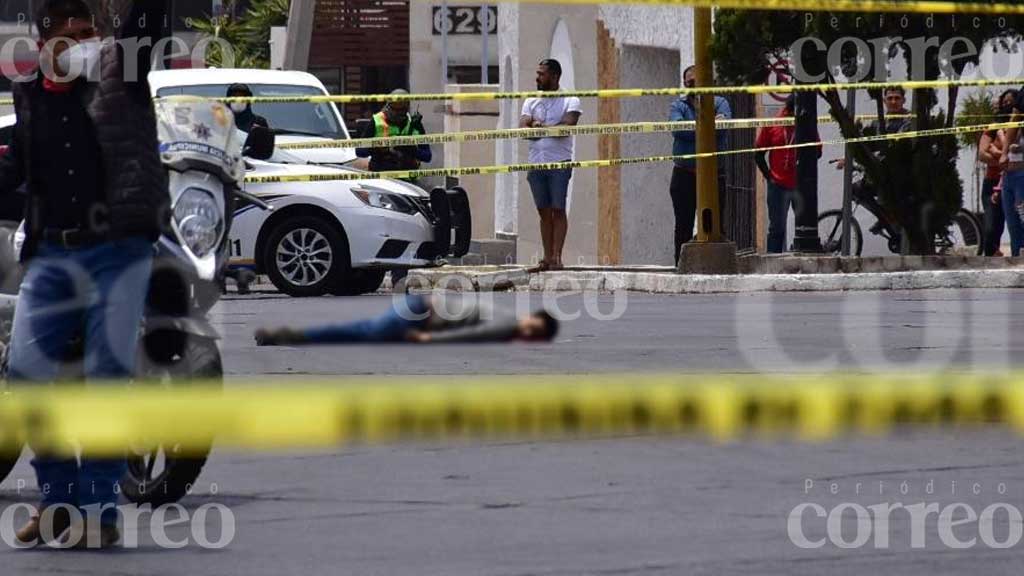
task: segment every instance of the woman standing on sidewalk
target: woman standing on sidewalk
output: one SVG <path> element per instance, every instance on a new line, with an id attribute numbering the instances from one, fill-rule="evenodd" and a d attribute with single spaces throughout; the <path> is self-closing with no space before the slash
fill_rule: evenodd
<path id="1" fill-rule="evenodd" d="M 1002 256 L 1000 248 L 1006 221 L 1001 194 L 1001 181 L 1003 168 L 1000 163 L 1004 145 L 1004 130 L 991 130 L 983 133 L 978 146 L 978 160 L 984 163 L 987 167 L 982 189 L 982 202 L 984 213 L 984 256 Z M 1001 95 L 996 103 L 998 121 L 1004 122 L 1008 120 L 1013 107 L 1015 92 L 1009 89 Z"/>
<path id="2" fill-rule="evenodd" d="M 1011 242 L 1011 256 L 1019 256 L 1024 242 L 1024 224 L 1021 213 L 1024 202 L 1024 142 L 1022 138 L 1024 134 L 1019 125 L 1006 129 L 1003 150 L 999 161 L 1005 170 L 1002 193 L 1003 199 L 1002 203 Z M 1015 94 L 1010 122 L 1024 122 L 1024 90 Z"/>

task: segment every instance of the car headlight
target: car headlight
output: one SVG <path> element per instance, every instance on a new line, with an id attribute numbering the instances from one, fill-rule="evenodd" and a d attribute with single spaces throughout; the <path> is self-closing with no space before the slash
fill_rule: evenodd
<path id="1" fill-rule="evenodd" d="M 404 195 L 391 193 L 372 188 L 357 187 L 352 189 L 353 194 L 365 204 L 372 207 L 408 214 L 415 214 L 419 211 L 414 202 Z"/>
<path id="2" fill-rule="evenodd" d="M 197 188 L 190 188 L 184 191 L 176 202 L 174 209 L 174 217 L 181 240 L 194 255 L 201 258 L 206 256 L 218 246 L 224 230 L 224 217 L 215 199 L 210 192 Z"/>

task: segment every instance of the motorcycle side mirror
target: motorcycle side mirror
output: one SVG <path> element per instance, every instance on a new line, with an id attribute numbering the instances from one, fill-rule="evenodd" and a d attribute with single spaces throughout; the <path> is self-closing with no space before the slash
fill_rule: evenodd
<path id="1" fill-rule="evenodd" d="M 271 130 L 263 126 L 255 125 L 251 127 L 247 138 L 243 147 L 243 155 L 247 157 L 259 160 L 267 160 L 273 155 L 275 146 L 275 135 Z"/>

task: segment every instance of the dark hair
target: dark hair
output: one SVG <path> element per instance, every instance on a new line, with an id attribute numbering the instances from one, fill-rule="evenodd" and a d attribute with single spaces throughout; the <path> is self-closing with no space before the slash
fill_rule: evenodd
<path id="1" fill-rule="evenodd" d="M 891 92 L 898 92 L 901 96 L 905 98 L 906 92 L 904 88 L 900 86 L 890 86 L 885 88 L 883 92 L 883 96 Z"/>
<path id="2" fill-rule="evenodd" d="M 791 91 L 787 96 L 784 103 L 784 108 L 788 109 L 795 112 L 796 94 Z"/>
<path id="3" fill-rule="evenodd" d="M 51 29 L 59 29 L 58 23 L 74 19 L 80 19 L 89 20 L 93 18 L 93 12 L 84 0 L 46 0 L 37 10 L 35 16 L 35 22 L 39 35 L 43 38 L 49 38 Z"/>
<path id="4" fill-rule="evenodd" d="M 238 95 L 252 96 L 252 92 L 249 86 L 245 84 L 241 83 L 236 83 L 231 85 L 227 88 L 226 95 L 230 97 Z"/>
<path id="5" fill-rule="evenodd" d="M 542 340 L 550 341 L 554 339 L 559 330 L 560 322 L 546 310 L 540 310 L 533 315 L 544 322 L 544 330 L 542 336 Z"/>
<path id="6" fill-rule="evenodd" d="M 685 79 L 686 74 L 697 67 L 693 64 L 688 66 L 683 70 L 683 76 Z"/>
<path id="7" fill-rule="evenodd" d="M 538 64 L 541 66 L 545 66 L 549 72 L 560 77 L 562 74 L 562 69 L 561 65 L 558 61 L 554 59 L 549 58 L 543 60 Z"/>

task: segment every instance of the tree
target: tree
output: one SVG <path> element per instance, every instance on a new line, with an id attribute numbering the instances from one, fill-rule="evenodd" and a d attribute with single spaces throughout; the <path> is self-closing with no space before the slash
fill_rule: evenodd
<path id="1" fill-rule="evenodd" d="M 195 23 L 195 29 L 206 37 L 219 38 L 232 47 L 234 67 L 253 68 L 268 68 L 270 60 L 270 31 L 272 27 L 286 25 L 290 7 L 290 0 L 252 0 L 247 8 L 241 9 L 241 0 L 224 0 L 224 15 L 217 17 L 210 16 Z M 211 43 L 207 55 L 207 66 L 225 66 L 227 58 L 216 43 Z"/>
<path id="2" fill-rule="evenodd" d="M 1019 40 L 1024 21 L 1020 16 L 991 17 L 915 14 L 768 12 L 724 9 L 717 11 L 712 52 L 718 72 L 728 83 L 763 84 L 772 65 L 784 61 L 800 62 L 808 76 L 821 76 L 818 82 L 837 86 L 819 91 L 845 139 L 865 135 L 865 127 L 855 122 L 843 104 L 837 77 L 861 77 L 866 81 L 887 81 L 891 62 L 898 57 L 904 59 L 911 79 L 934 80 L 944 77 L 958 79 L 968 65 L 978 65 L 978 53 L 962 52 L 966 42 L 979 49 L 991 40 L 998 49 L 1010 50 L 1010 42 Z M 913 254 L 933 253 L 935 235 L 946 229 L 962 203 L 963 186 L 955 167 L 959 147 L 955 136 L 891 140 L 879 145 L 858 144 L 852 148 L 855 160 L 864 168 L 866 181 L 878 192 L 883 211 L 904 231 Z M 958 88 L 946 89 L 946 114 L 932 114 L 939 97 L 934 89 L 915 89 L 912 95 L 913 131 L 954 125 Z M 868 91 L 875 101 L 878 125 L 884 125 L 884 109 L 881 91 Z M 801 54 L 791 54 L 791 46 L 802 40 Z M 826 51 L 813 49 L 825 45 Z"/>
<path id="3" fill-rule="evenodd" d="M 997 117 L 997 108 L 995 100 L 996 96 L 990 91 L 986 89 L 971 95 L 964 101 L 961 114 L 956 118 L 956 125 L 962 127 L 989 124 L 1001 121 Z M 973 184 L 976 197 L 980 198 L 981 183 L 980 181 L 982 164 L 976 159 L 978 146 L 982 135 L 981 131 L 960 132 L 958 139 L 961 147 L 968 148 L 974 152 L 975 157 L 973 175 Z M 976 206 L 974 210 L 981 210 L 980 206 Z"/>

